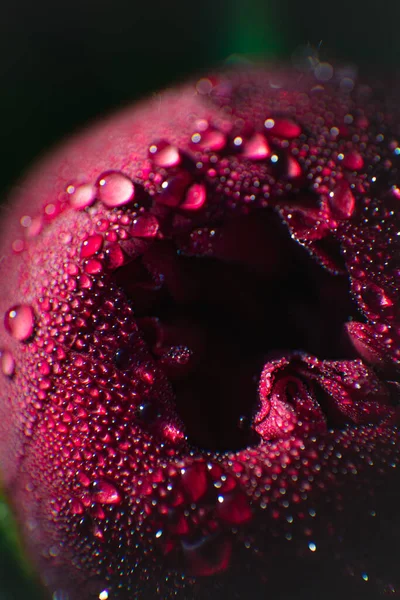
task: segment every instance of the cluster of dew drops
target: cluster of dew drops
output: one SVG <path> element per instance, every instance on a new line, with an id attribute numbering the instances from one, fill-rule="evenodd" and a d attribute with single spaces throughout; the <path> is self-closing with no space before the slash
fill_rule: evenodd
<path id="1" fill-rule="evenodd" d="M 206 79 L 198 87 L 199 93 L 215 94 L 213 99 L 227 115 L 214 123 L 198 118 L 184 151 L 166 140 L 157 140 L 148 147 L 148 158 L 141 165 L 135 180 L 120 171 L 106 171 L 94 182 L 70 183 L 59 199 L 44 206 L 40 214 L 20 218 L 22 234 L 11 244 L 14 255 L 23 254 L 46 227 L 68 210 L 97 212 L 96 229 L 85 236 L 80 248 L 80 265 L 70 263 L 66 269 L 70 276 L 78 277 L 82 288 L 90 289 L 94 280 L 107 272 L 111 273 L 128 262 L 131 240 L 147 243 L 162 236 L 163 226 L 169 215 L 174 214 L 170 231 L 184 232 L 179 250 L 188 255 L 212 255 L 216 228 L 203 224 L 219 217 L 226 210 L 243 214 L 252 209 L 270 206 L 286 194 L 298 191 L 305 183 L 324 200 L 312 216 L 307 215 L 300 236 L 293 227 L 292 234 L 303 242 L 310 241 L 310 230 L 316 228 L 345 229 L 357 211 L 357 203 L 376 183 L 381 168 L 386 174 L 400 155 L 400 143 L 377 128 L 371 134 L 369 118 L 361 110 L 346 113 L 338 124 L 334 110 L 321 109 L 313 117 L 306 135 L 291 109 L 286 116 L 264 115 L 261 128 L 249 130 L 243 114 L 233 124 L 228 109 L 229 85 Z M 369 312 L 376 310 L 393 317 L 393 301 L 379 283 L 361 284 L 360 257 L 356 255 L 348 268 L 355 280 L 353 288 Z M 5 329 L 14 340 L 22 344 L 30 344 L 35 337 L 39 320 L 32 305 L 18 304 L 10 307 L 4 316 Z M 198 501 L 209 486 L 208 479 L 212 470 L 222 470 L 216 465 L 199 463 L 182 472 L 182 488 L 185 494 L 192 494 L 191 503 Z M 235 527 L 251 519 L 251 510 L 244 494 L 239 492 L 224 504 L 222 494 L 218 495 L 219 517 Z M 120 503 L 119 491 L 105 480 L 96 485 L 97 502 L 110 505 Z M 19 366 L 11 349 L 3 347 L 0 352 L 0 370 L 11 382 Z M 368 200 L 363 225 L 374 219 L 389 223 L 394 214 Z M 390 335 L 390 323 L 379 324 L 382 341 L 392 353 L 400 352 Z M 227 493 L 235 488 L 236 481 L 228 482 L 225 474 L 218 472 L 216 488 L 227 487 Z M 400 189 L 391 181 L 388 190 L 392 200 L 400 201 Z M 324 85 L 316 84 L 310 93 L 317 96 L 324 93 Z M 289 224 L 297 216 L 286 207 L 284 214 Z M 182 520 L 174 525 L 177 531 L 186 531 L 187 524 Z M 99 600 L 107 600 L 109 592 L 105 589 L 99 593 Z M 55 592 L 52 600 L 64 600 L 63 592 Z M 316 543 L 310 540 L 308 549 L 315 553 Z M 380 115 L 381 129 L 385 130 L 384 116 Z M 224 206 L 219 202 L 222 195 L 225 199 Z M 366 582 L 369 576 L 365 573 L 361 576 Z M 68 243 L 73 235 L 65 234 Z M 310 121 L 309 110 L 303 109 Z M 237 463 L 238 475 L 242 467 Z M 306 102 L 305 93 L 300 100 Z"/>
<path id="2" fill-rule="evenodd" d="M 120 171 L 104 172 L 95 183 L 70 184 L 60 199 L 44 206 L 40 214 L 22 216 L 20 220 L 22 235 L 12 242 L 12 252 L 20 255 L 45 227 L 70 207 L 78 211 L 88 209 L 96 202 L 102 203 L 111 220 L 100 219 L 98 230 L 83 242 L 80 255 L 83 260 L 83 271 L 88 277 L 99 275 L 106 268 L 111 271 L 124 264 L 126 258 L 121 248 L 121 240 L 133 238 L 155 239 L 160 235 L 160 220 L 164 217 L 163 208 L 179 209 L 181 223 L 187 224 L 197 212 L 203 213 L 209 200 L 211 214 L 216 214 L 221 207 L 217 197 L 223 195 L 226 200 L 224 209 L 243 211 L 248 208 L 269 206 L 286 193 L 298 190 L 299 179 L 306 178 L 309 186 L 322 197 L 326 194 L 327 204 L 315 218 L 313 225 L 320 226 L 322 218 L 331 230 L 351 219 L 357 208 L 356 196 L 367 193 L 377 181 L 376 170 L 381 167 L 385 172 L 398 173 L 394 162 L 400 155 L 400 142 L 379 132 L 386 129 L 384 115 L 378 112 L 381 127 L 376 127 L 371 140 L 370 122 L 363 110 L 357 109 L 354 114 L 348 113 L 336 124 L 335 105 L 331 111 L 315 115 L 306 136 L 291 114 L 287 117 L 266 117 L 262 129 L 248 133 L 244 117 L 237 117 L 234 125 L 226 118 L 214 125 L 203 119 L 197 119 L 194 131 L 187 143 L 193 164 L 192 173 L 187 170 L 188 154 L 164 140 L 151 144 L 148 149 L 149 159 L 138 172 L 138 177 L 144 181 L 142 186 Z M 32 305 L 14 305 L 4 315 L 4 326 L 13 338 L 21 342 L 31 341 L 34 333 L 35 317 Z M 381 287 L 373 283 L 367 285 L 361 280 L 362 270 L 357 263 L 360 257 L 354 257 L 348 268 L 356 281 L 353 291 L 367 298 L 365 305 L 389 313 L 394 303 Z M 211 254 L 215 228 L 203 226 L 193 230 L 182 248 L 187 254 Z M 198 92 L 204 95 L 214 92 L 214 101 L 229 108 L 228 84 L 204 78 L 197 85 Z M 15 370 L 15 361 L 11 351 L 2 347 L 0 357 L 1 373 L 11 378 Z M 369 199 L 366 204 L 364 222 L 385 210 Z M 140 206 L 143 191 L 148 193 L 154 205 L 162 209 L 149 211 Z M 391 197 L 400 201 L 400 190 L 394 182 L 389 191 Z M 395 354 L 400 352 L 390 337 L 386 335 L 386 347 Z M 107 243 L 107 266 L 97 257 Z M 315 95 L 323 93 L 324 85 L 316 84 L 310 92 Z M 390 210 L 377 216 L 389 221 L 396 211 Z M 279 112 L 296 112 L 292 106 L 286 107 L 280 102 Z M 135 208 L 117 216 L 115 211 L 126 206 Z M 382 335 L 388 334 L 388 326 L 381 325 Z M 117 221 L 120 227 L 110 228 L 110 221 Z M 286 216 L 289 221 L 294 216 L 289 212 Z M 341 176 L 343 171 L 349 173 L 348 177 Z"/>

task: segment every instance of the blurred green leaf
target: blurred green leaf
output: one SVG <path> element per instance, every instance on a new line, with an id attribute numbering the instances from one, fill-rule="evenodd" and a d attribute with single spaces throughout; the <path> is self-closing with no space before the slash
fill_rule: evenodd
<path id="1" fill-rule="evenodd" d="M 19 539 L 18 529 L 9 507 L 4 497 L 0 493 L 0 600 L 43 600 L 43 595 L 34 579 L 34 573 L 25 555 Z"/>
<path id="2" fill-rule="evenodd" d="M 242 55 L 249 57 L 253 56 L 265 59 L 276 57 L 282 54 L 285 45 L 284 41 L 286 36 L 282 35 L 282 31 L 278 25 L 279 21 L 276 11 L 276 6 L 265 0 L 250 0 L 246 2 L 235 0 L 229 7 L 229 16 L 227 29 L 220 38 L 223 45 L 221 49 L 225 54 Z M 228 9 L 227 4 L 224 9 Z"/>

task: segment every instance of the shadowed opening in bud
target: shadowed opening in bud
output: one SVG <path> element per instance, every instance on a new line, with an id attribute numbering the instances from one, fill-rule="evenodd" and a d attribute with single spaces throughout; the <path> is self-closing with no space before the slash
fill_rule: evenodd
<path id="1" fill-rule="evenodd" d="M 206 234 L 200 229 L 172 235 L 153 242 L 143 255 L 114 272 L 116 280 L 130 299 L 145 339 L 157 363 L 166 374 L 174 389 L 177 410 L 185 426 L 188 441 L 194 445 L 214 451 L 236 450 L 259 442 L 258 436 L 251 426 L 258 407 L 258 385 L 263 366 L 272 357 L 292 351 L 301 351 L 326 359 L 344 359 L 348 351 L 343 340 L 343 325 L 351 318 L 360 316 L 350 294 L 347 274 L 332 274 L 318 264 L 302 246 L 292 240 L 285 224 L 274 211 L 268 209 L 245 217 L 227 219 L 206 231 L 210 241 L 207 250 L 188 251 L 188 239 Z M 333 242 L 324 249 L 336 264 L 341 261 L 338 243 Z M 123 356 L 117 356 L 117 363 L 123 368 Z"/>

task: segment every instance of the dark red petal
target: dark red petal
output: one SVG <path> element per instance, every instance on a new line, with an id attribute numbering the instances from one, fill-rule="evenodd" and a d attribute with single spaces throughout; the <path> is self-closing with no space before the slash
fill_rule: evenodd
<path id="1" fill-rule="evenodd" d="M 324 85 L 312 75 L 263 68 L 213 76 L 199 84 L 189 84 L 128 109 L 79 135 L 38 165 L 13 194 L 4 221 L 0 252 L 0 459 L 3 483 L 18 516 L 25 543 L 52 597 L 79 600 L 149 598 L 243 598 L 376 597 L 400 586 L 397 547 L 399 487 L 399 186 L 398 108 L 356 81 L 351 93 L 340 87 L 341 69 Z"/>

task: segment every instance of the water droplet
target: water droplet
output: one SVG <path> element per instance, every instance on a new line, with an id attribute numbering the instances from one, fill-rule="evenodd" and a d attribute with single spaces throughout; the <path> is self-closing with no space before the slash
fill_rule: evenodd
<path id="1" fill-rule="evenodd" d="M 31 219 L 31 223 L 30 224 L 26 229 L 26 237 L 29 238 L 33 238 L 37 236 L 41 232 L 43 225 L 43 220 L 42 216 L 36 216 Z"/>
<path id="2" fill-rule="evenodd" d="M 59 546 L 55 545 L 54 545 L 50 547 L 48 553 L 49 551 L 49 555 L 54 558 L 58 556 L 59 555 L 61 550 Z"/>
<path id="3" fill-rule="evenodd" d="M 98 192 L 100 201 L 108 207 L 117 207 L 125 204 L 129 202 L 134 198 L 135 190 L 133 182 L 126 176 L 118 172 L 111 172 L 103 174 L 99 179 L 98 184 Z"/>
<path id="4" fill-rule="evenodd" d="M 87 276 L 88 275 L 82 274 L 79 278 L 79 284 L 80 288 L 85 289 L 91 289 L 91 288 L 93 284 L 92 279 Z"/>
<path id="5" fill-rule="evenodd" d="M 8 377 L 12 377 L 15 371 L 15 361 L 13 356 L 10 351 L 6 350 L 0 350 L 0 368 L 3 374 Z"/>
<path id="6" fill-rule="evenodd" d="M 82 243 L 80 255 L 83 259 L 91 256 L 95 254 L 102 248 L 103 242 L 103 236 L 99 234 L 96 234 L 89 237 Z"/>
<path id="7" fill-rule="evenodd" d="M 159 228 L 159 223 L 155 216 L 150 214 L 147 214 L 140 216 L 134 220 L 130 229 L 130 234 L 136 237 L 152 238 L 156 236 Z"/>
<path id="8" fill-rule="evenodd" d="M 60 231 L 59 236 L 58 234 L 59 239 L 62 244 L 67 245 L 72 241 L 72 235 L 70 231 Z"/>
<path id="9" fill-rule="evenodd" d="M 165 141 L 161 141 L 151 145 L 149 149 L 149 155 L 157 166 L 165 168 L 168 168 L 176 166 L 181 163 L 181 158 L 179 150 L 176 146 L 171 145 Z"/>
<path id="10" fill-rule="evenodd" d="M 309 542 L 308 546 L 311 552 L 315 552 L 317 548 L 315 543 L 313 542 Z"/>
<path id="11" fill-rule="evenodd" d="M 150 425 L 156 421 L 159 416 L 159 412 L 157 407 L 154 402 L 148 401 L 150 402 L 142 402 L 137 408 L 137 417 L 139 421 L 146 425 Z"/>
<path id="12" fill-rule="evenodd" d="M 244 415 L 241 415 L 238 420 L 238 426 L 240 430 L 244 430 L 245 431 L 250 429 L 251 425 L 251 421 L 249 417 Z"/>
<path id="13" fill-rule="evenodd" d="M 97 504 L 93 506 L 92 505 L 91 514 L 95 519 L 99 519 L 101 520 L 105 519 L 106 515 L 106 514 L 102 507 L 98 504 Z"/>
<path id="14" fill-rule="evenodd" d="M 60 206 L 53 203 L 49 203 L 44 206 L 44 214 L 47 221 L 51 221 L 52 220 L 59 214 Z"/>
<path id="15" fill-rule="evenodd" d="M 32 336 L 34 328 L 34 314 L 31 306 L 22 304 L 23 305 L 17 305 L 9 309 L 5 315 L 4 324 L 6 329 L 13 337 L 19 341 L 24 341 L 28 339 Z"/>
<path id="16" fill-rule="evenodd" d="M 301 176 L 302 175 L 302 171 L 301 167 L 299 163 L 296 159 L 289 155 L 287 158 L 286 172 L 286 176 L 290 179 L 294 179 Z"/>
<path id="17" fill-rule="evenodd" d="M 227 141 L 224 133 L 220 131 L 212 129 L 210 129 L 204 132 L 197 132 L 193 134 L 191 139 L 194 146 L 201 150 L 219 151 L 225 147 Z"/>
<path id="18" fill-rule="evenodd" d="M 354 151 L 349 153 L 344 156 L 342 163 L 344 168 L 354 171 L 355 170 L 357 171 L 362 169 L 364 165 L 364 161 L 360 153 Z"/>
<path id="19" fill-rule="evenodd" d="M 70 509 L 72 513 L 76 515 L 80 515 L 83 514 L 84 510 L 83 504 L 78 500 L 74 498 L 70 500 Z"/>
<path id="20" fill-rule="evenodd" d="M 89 259 L 85 265 L 84 264 L 84 269 L 86 273 L 91 274 L 98 274 L 102 272 L 103 270 L 103 265 L 101 261 L 94 259 Z"/>
<path id="21" fill-rule="evenodd" d="M 25 244 L 23 240 L 19 239 L 17 239 L 12 242 L 12 249 L 14 253 L 18 254 L 22 252 L 25 248 Z"/>
<path id="22" fill-rule="evenodd" d="M 244 142 L 242 155 L 246 158 L 254 160 L 262 160 L 270 156 L 271 151 L 267 142 L 264 136 L 260 133 L 256 133 L 248 140 Z"/>
<path id="23" fill-rule="evenodd" d="M 167 206 L 174 207 L 178 206 L 181 202 L 186 189 L 191 182 L 190 175 L 185 171 L 180 171 L 179 173 L 170 178 L 165 180 L 161 185 L 161 190 L 155 197 L 156 202 Z"/>
<path id="24" fill-rule="evenodd" d="M 115 485 L 103 479 L 99 479 L 94 481 L 91 487 L 92 499 L 94 502 L 98 502 L 102 504 L 111 504 L 115 505 L 120 503 L 122 499 L 120 493 Z"/>
<path id="25" fill-rule="evenodd" d="M 70 185 L 67 188 L 67 192 L 69 196 L 69 202 L 72 207 L 77 210 L 81 210 L 91 205 L 95 200 L 96 195 L 96 191 L 95 186 L 89 183 L 85 184 L 79 185 L 78 186 Z"/>
<path id="26" fill-rule="evenodd" d="M 208 78 L 200 78 L 196 84 L 196 90 L 199 94 L 204 95 L 209 95 L 214 86 L 212 81 Z"/>
<path id="27" fill-rule="evenodd" d="M 353 194 L 347 181 L 342 180 L 337 185 L 333 192 L 329 194 L 328 201 L 334 217 L 341 219 L 349 219 L 353 215 L 355 208 L 355 199 Z"/>
<path id="28" fill-rule="evenodd" d="M 117 368 L 123 370 L 127 369 L 131 365 L 132 357 L 132 353 L 128 347 L 122 347 L 124 348 L 119 348 L 116 352 L 114 356 L 114 363 Z"/>
<path id="29" fill-rule="evenodd" d="M 187 468 L 181 470 L 181 479 L 183 487 L 190 498 L 192 502 L 197 502 L 206 492 L 208 487 L 207 472 L 205 463 L 201 462 L 195 463 Z"/>
<path id="30" fill-rule="evenodd" d="M 286 119 L 274 119 L 268 118 L 264 123 L 265 127 L 269 133 L 276 136 L 280 138 L 288 139 L 292 139 L 298 137 L 301 133 L 301 129 L 299 125 L 290 120 Z"/>
<path id="31" fill-rule="evenodd" d="M 183 202 L 180 207 L 187 210 L 198 210 L 202 208 L 205 203 L 206 199 L 206 190 L 204 184 L 196 183 L 190 186 L 186 193 L 185 198 Z"/>
<path id="32" fill-rule="evenodd" d="M 318 63 L 314 70 L 315 77 L 320 81 L 329 81 L 333 76 L 334 70 L 331 64 L 327 62 L 318 62 Z"/>
<path id="33" fill-rule="evenodd" d="M 228 494 L 224 496 L 219 496 L 218 500 L 217 511 L 218 516 L 223 520 L 231 524 L 241 524 L 249 521 L 252 517 L 252 512 L 246 495 L 242 492 L 238 492 L 236 493 Z"/>
<path id="34" fill-rule="evenodd" d="M 107 261 L 107 265 L 110 270 L 114 270 L 122 266 L 125 262 L 125 256 L 119 244 L 116 243 L 109 246 L 106 250 L 105 254 Z"/>

